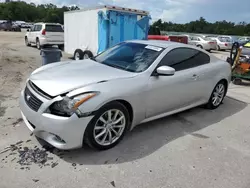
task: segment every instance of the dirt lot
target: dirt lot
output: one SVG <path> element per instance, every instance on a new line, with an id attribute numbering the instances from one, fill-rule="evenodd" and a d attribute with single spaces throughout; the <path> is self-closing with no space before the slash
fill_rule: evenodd
<path id="1" fill-rule="evenodd" d="M 156 188 L 164 187 L 179 188 L 199 188 L 203 187 L 212 188 L 250 188 L 250 126 L 248 117 L 250 112 L 250 86 L 230 86 L 228 96 L 221 107 L 214 111 L 210 111 L 199 108 L 194 109 L 169 117 L 139 126 L 126 137 L 120 145 L 108 151 L 98 152 L 86 148 L 68 152 L 49 149 L 45 151 L 23 123 L 19 110 L 18 103 L 19 94 L 27 78 L 32 71 L 41 65 L 41 58 L 38 50 L 24 45 L 24 33 L 0 32 L 0 164 L 0 188 L 19 188 L 34 187 L 59 188 L 93 188 L 97 187 Z M 213 52 L 217 56 L 226 60 L 227 52 Z"/>

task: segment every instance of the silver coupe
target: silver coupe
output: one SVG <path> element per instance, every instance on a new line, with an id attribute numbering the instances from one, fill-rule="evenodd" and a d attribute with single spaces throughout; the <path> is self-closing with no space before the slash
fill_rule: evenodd
<path id="1" fill-rule="evenodd" d="M 31 74 L 20 97 L 20 106 L 23 119 L 29 129 L 37 136 L 56 148 L 64 150 L 83 147 L 84 142 L 94 148 L 101 150 L 112 148 L 121 141 L 127 131 L 133 129 L 136 125 L 150 121 L 198 106 L 203 105 L 210 109 L 215 109 L 221 104 L 226 94 L 231 78 L 231 69 L 230 64 L 211 55 L 204 50 L 193 46 L 174 42 L 162 41 L 146 41 L 135 40 L 121 43 L 109 49 L 90 59 L 83 60 L 54 63 L 40 67 Z"/>

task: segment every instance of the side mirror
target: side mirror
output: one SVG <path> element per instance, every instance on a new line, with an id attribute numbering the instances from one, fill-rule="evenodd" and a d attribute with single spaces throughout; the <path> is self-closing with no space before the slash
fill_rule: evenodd
<path id="1" fill-rule="evenodd" d="M 27 29 L 27 32 L 31 31 L 29 30 L 31 29 Z"/>
<path id="2" fill-rule="evenodd" d="M 159 76 L 171 76 L 175 74 L 175 69 L 171 67 L 167 66 L 161 66 L 159 67 L 158 67 L 156 71 Z"/>

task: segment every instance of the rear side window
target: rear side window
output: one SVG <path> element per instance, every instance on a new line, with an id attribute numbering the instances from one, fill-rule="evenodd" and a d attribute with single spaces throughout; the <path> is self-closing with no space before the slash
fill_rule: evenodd
<path id="1" fill-rule="evenodd" d="M 161 60 L 160 65 L 160 66 L 164 65 L 169 66 L 173 68 L 177 71 L 185 70 L 186 69 L 192 68 L 206 64 L 208 64 L 210 61 L 210 57 L 206 54 L 198 50 L 190 48 L 177 48 L 172 50 Z"/>
<path id="2" fill-rule="evenodd" d="M 37 25 L 36 27 L 36 31 L 41 31 L 42 27 L 42 25 Z"/>
<path id="3" fill-rule="evenodd" d="M 48 32 L 64 32 L 61 25 L 52 25 L 46 24 L 45 30 Z"/>

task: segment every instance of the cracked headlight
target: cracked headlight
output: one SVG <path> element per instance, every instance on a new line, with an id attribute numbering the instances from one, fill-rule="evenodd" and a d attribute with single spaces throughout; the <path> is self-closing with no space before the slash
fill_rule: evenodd
<path id="1" fill-rule="evenodd" d="M 90 99 L 97 95 L 97 92 L 89 92 L 91 93 L 86 93 L 78 95 L 72 98 L 66 97 L 62 98 L 64 99 L 60 101 L 58 101 L 54 103 L 50 106 L 50 111 L 51 113 L 56 115 L 69 117 L 73 114 L 75 113 L 79 116 L 81 116 L 82 112 L 78 109 L 79 106 Z"/>

